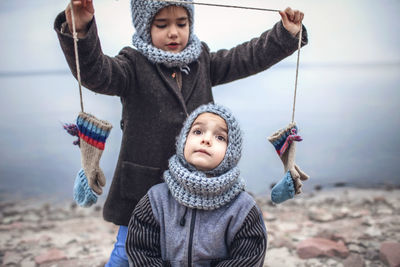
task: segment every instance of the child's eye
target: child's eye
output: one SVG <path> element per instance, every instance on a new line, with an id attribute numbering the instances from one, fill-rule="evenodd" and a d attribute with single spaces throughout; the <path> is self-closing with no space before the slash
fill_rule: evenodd
<path id="1" fill-rule="evenodd" d="M 197 129 L 193 131 L 193 134 L 198 135 L 202 134 L 201 133 L 201 131 Z"/>
<path id="2" fill-rule="evenodd" d="M 224 141 L 225 143 L 226 139 L 224 136 L 219 136 L 221 135 L 217 136 L 217 139 L 220 141 Z"/>
<path id="3" fill-rule="evenodd" d="M 156 27 L 161 29 L 166 28 L 167 25 L 165 24 L 160 24 L 162 25 L 158 24 L 155 24 Z"/>
<path id="4" fill-rule="evenodd" d="M 178 27 L 182 27 L 180 28 L 186 27 L 187 23 L 181 23 L 183 24 L 178 24 Z"/>

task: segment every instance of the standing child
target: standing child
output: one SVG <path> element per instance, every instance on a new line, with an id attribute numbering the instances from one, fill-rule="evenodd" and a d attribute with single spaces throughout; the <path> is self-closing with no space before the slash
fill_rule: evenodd
<path id="1" fill-rule="evenodd" d="M 176 153 L 169 161 L 169 169 L 164 172 L 164 183 L 153 186 L 136 206 L 129 224 L 126 245 L 130 266 L 263 266 L 267 243 L 267 236 L 261 213 L 253 198 L 244 191 L 244 184 L 237 166 L 242 151 L 242 135 L 237 121 L 226 108 L 213 104 L 199 106 L 186 120 L 176 142 Z"/>
<path id="2" fill-rule="evenodd" d="M 167 169 L 169 159 L 174 153 L 175 138 L 188 114 L 201 105 L 213 102 L 212 87 L 253 75 L 268 68 L 296 51 L 298 44 L 297 34 L 302 26 L 303 13 L 288 8 L 280 13 L 282 18 L 272 29 L 265 32 L 259 37 L 228 50 L 210 52 L 208 46 L 197 38 L 193 31 L 194 23 L 194 9 L 191 0 L 183 0 L 183 3 L 170 3 L 152 0 L 131 0 L 131 11 L 136 32 L 133 37 L 133 45 L 137 48 L 124 47 L 116 57 L 110 57 L 103 54 L 98 36 L 93 4 L 93 0 L 74 0 L 73 5 L 78 37 L 81 79 L 84 86 L 97 93 L 120 96 L 122 104 L 122 114 L 121 127 L 123 134 L 119 157 L 110 189 L 103 210 L 104 219 L 121 226 L 119 230 L 116 243 L 108 266 L 127 266 L 128 262 L 124 249 L 127 227 L 132 211 L 151 186 L 161 182 L 162 172 Z M 76 75 L 75 59 L 71 31 L 71 5 L 56 17 L 54 26 L 67 61 L 73 74 Z M 307 35 L 304 27 L 302 44 L 307 44 Z"/>

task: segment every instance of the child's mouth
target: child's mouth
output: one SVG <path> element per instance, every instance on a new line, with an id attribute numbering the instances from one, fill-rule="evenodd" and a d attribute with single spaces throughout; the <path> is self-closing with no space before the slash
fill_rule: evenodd
<path id="1" fill-rule="evenodd" d="M 170 43 L 167 45 L 169 49 L 174 50 L 178 48 L 179 44 L 177 43 Z"/>
<path id="2" fill-rule="evenodd" d="M 206 150 L 202 149 L 198 150 L 195 152 L 202 153 L 208 155 L 210 155 Z"/>

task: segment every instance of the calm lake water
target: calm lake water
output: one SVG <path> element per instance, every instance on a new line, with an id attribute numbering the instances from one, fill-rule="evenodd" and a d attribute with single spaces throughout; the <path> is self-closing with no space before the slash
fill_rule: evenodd
<path id="1" fill-rule="evenodd" d="M 295 119 L 304 140 L 297 145 L 297 164 L 312 177 L 306 184 L 306 190 L 311 190 L 316 183 L 327 187 L 338 182 L 345 182 L 351 185 L 376 187 L 386 184 L 400 184 L 400 144 L 399 139 L 400 65 L 364 65 L 318 66 L 303 66 L 300 72 Z M 65 133 L 61 126 L 62 122 L 73 122 L 80 110 L 77 83 L 67 71 L 56 74 L 19 76 L 0 75 L 0 133 L 0 193 L 21 196 L 55 195 L 61 198 L 70 198 L 75 176 L 80 167 L 80 153 L 78 148 L 72 145 L 74 138 Z M 258 194 L 268 194 L 271 183 L 277 182 L 283 176 L 283 167 L 267 137 L 275 131 L 287 125 L 291 119 L 294 85 L 294 65 L 273 68 L 255 76 L 214 88 L 215 101 L 230 107 L 240 121 L 245 134 L 244 152 L 240 164 L 242 174 L 246 181 L 248 190 Z M 111 122 L 114 126 L 101 159 L 101 166 L 107 178 L 107 191 L 110 184 L 118 155 L 121 138 L 119 123 L 121 108 L 119 98 L 97 95 L 85 89 L 84 94 L 85 110 Z"/>

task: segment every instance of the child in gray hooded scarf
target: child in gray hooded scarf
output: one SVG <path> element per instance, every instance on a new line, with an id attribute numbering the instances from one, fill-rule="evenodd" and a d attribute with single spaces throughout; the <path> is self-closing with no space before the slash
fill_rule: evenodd
<path id="1" fill-rule="evenodd" d="M 219 105 L 209 104 L 198 107 L 186 120 L 176 142 L 176 154 L 169 159 L 169 169 L 164 172 L 164 183 L 153 186 L 137 205 L 129 222 L 126 246 L 130 266 L 263 266 L 267 243 L 267 235 L 260 210 L 251 196 L 244 191 L 244 184 L 237 166 L 242 151 L 242 134 L 237 121 L 229 110 Z"/>

